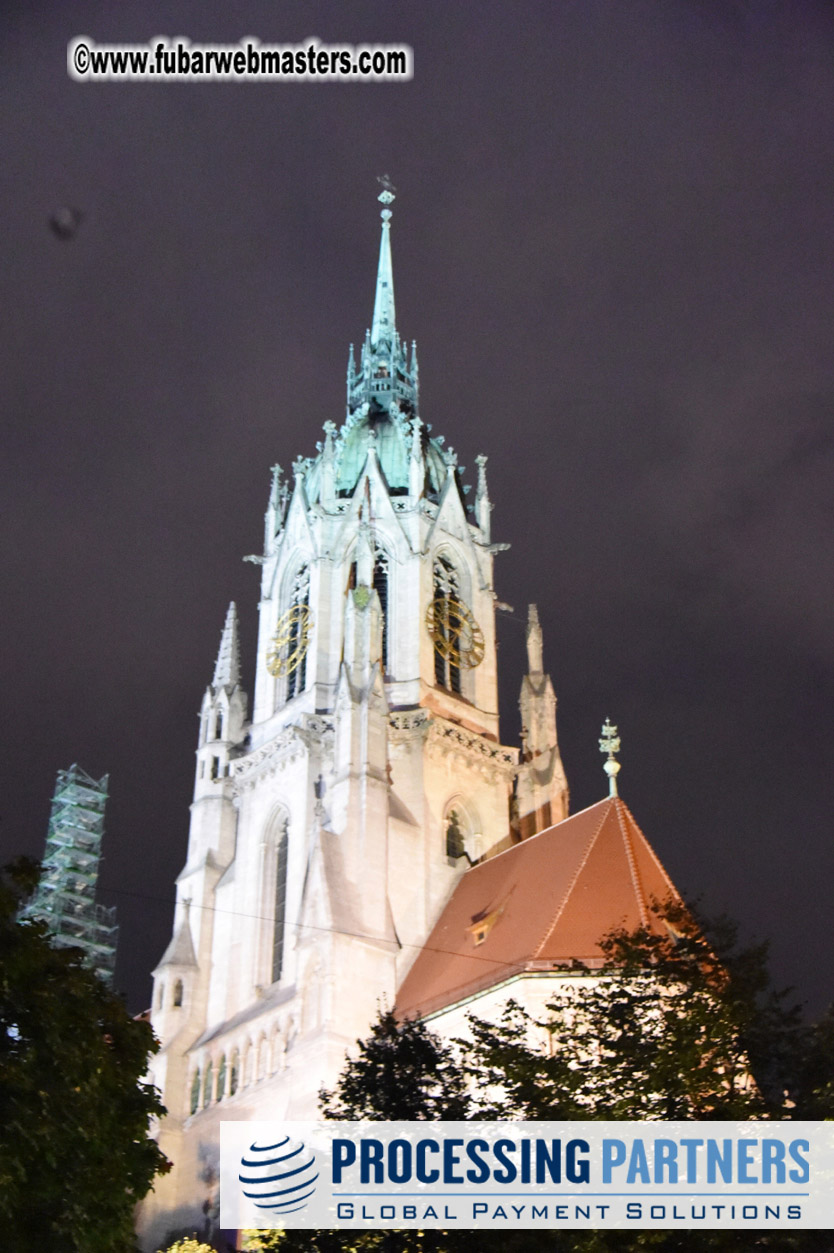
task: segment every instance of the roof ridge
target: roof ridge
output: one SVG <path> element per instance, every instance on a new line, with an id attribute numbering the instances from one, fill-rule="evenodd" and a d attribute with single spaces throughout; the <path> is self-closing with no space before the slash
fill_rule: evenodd
<path id="1" fill-rule="evenodd" d="M 648 928 L 648 914 L 645 899 L 645 893 L 638 869 L 630 835 L 622 815 L 621 810 L 626 807 L 619 797 L 616 797 L 614 806 L 618 824 L 626 851 L 626 856 L 643 928 Z"/>
<path id="2" fill-rule="evenodd" d="M 665 867 L 657 855 L 652 844 L 647 838 L 631 812 L 627 804 L 618 797 L 629 820 L 639 835 L 643 845 L 650 855 L 675 898 L 683 903 L 683 899 L 677 889 Z"/>
<path id="3" fill-rule="evenodd" d="M 534 950 L 534 954 L 537 958 L 555 929 L 566 907 L 567 903 L 588 860 L 610 811 L 612 798 L 608 798 L 608 805 L 605 801 L 596 803 L 605 805 L 605 809 L 597 827 L 590 839 L 583 855 L 579 862 L 572 878 L 552 919 L 550 925 Z"/>

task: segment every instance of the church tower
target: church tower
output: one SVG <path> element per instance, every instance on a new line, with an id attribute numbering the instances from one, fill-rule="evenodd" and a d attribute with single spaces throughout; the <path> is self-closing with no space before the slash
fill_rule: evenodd
<path id="1" fill-rule="evenodd" d="M 385 185 L 373 319 L 357 354 L 349 349 L 346 416 L 341 426 L 327 420 L 315 457 L 298 457 L 288 478 L 274 465 L 266 515 L 263 554 L 249 559 L 261 567 L 259 635 L 251 720 L 241 685 L 236 608 L 229 607 L 212 682 L 203 698 L 187 860 L 179 877 L 173 938 L 154 975 L 152 1024 L 162 1044 L 152 1069 L 168 1113 L 159 1130 L 161 1146 L 175 1166 L 144 1205 L 142 1227 L 146 1247 L 214 1212 L 219 1120 L 316 1117 L 318 1090 L 338 1077 L 347 1047 L 366 1033 L 380 1003 L 391 1004 L 466 869 L 507 845 L 514 811 L 516 839 L 556 820 L 568 797 L 555 736 L 555 697 L 541 666 L 541 633 L 537 622 L 528 630 L 530 671 L 523 694 L 525 763 L 519 776 L 518 750 L 499 743 L 493 555 L 507 545 L 492 543 L 485 457 L 477 458 L 477 490 L 470 506 L 455 452 L 421 417 L 416 345 L 407 346 L 397 330 L 391 248 L 392 189 Z"/>

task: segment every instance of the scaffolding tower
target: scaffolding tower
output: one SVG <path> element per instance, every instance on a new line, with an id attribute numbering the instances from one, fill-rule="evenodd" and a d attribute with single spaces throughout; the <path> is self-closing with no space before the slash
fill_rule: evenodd
<path id="1" fill-rule="evenodd" d="M 99 867 L 109 775 L 95 781 L 75 764 L 58 772 L 52 805 L 41 877 L 37 888 L 22 916 L 44 921 L 58 945 L 78 947 L 84 951 L 86 963 L 108 984 L 112 984 L 115 962 L 117 931 L 114 908 L 106 908 L 96 903 L 95 896 Z"/>

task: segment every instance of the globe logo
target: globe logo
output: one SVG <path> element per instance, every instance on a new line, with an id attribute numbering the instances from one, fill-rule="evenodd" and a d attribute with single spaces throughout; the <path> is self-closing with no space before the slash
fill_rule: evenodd
<path id="1" fill-rule="evenodd" d="M 244 1195 L 253 1202 L 257 1208 L 279 1215 L 289 1214 L 305 1208 L 308 1198 L 315 1192 L 315 1183 L 319 1176 L 315 1154 L 302 1143 L 284 1137 L 276 1143 L 260 1146 L 256 1141 L 240 1159 L 241 1171 L 239 1178 Z"/>

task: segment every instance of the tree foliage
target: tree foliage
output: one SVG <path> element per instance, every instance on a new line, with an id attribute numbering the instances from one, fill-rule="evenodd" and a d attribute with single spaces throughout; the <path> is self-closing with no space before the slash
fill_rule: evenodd
<path id="1" fill-rule="evenodd" d="M 17 920 L 17 910 L 37 882 L 37 866 L 22 860 L 7 868 L 0 878 L 0 1126 L 0 1224 L 4 1232 L 4 1247 L 22 1253 L 58 1249 L 71 1253 L 124 1253 L 133 1247 L 133 1209 L 167 1161 L 148 1135 L 149 1119 L 164 1112 L 155 1089 L 142 1081 L 149 1053 L 156 1047 L 149 1025 L 130 1018 L 120 998 L 83 964 L 81 950 L 54 946 L 43 923 Z"/>
<path id="2" fill-rule="evenodd" d="M 212 1247 L 193 1238 L 183 1238 L 167 1248 L 163 1253 L 214 1253 Z"/>
<path id="3" fill-rule="evenodd" d="M 809 1028 L 802 1048 L 799 1052 L 796 1079 L 791 1095 L 794 1099 L 793 1117 L 815 1120 L 834 1120 L 834 1004 L 824 1016 Z"/>
<path id="4" fill-rule="evenodd" d="M 324 1118 L 346 1120 L 456 1120 L 469 1118 L 470 1102 L 466 1081 L 452 1047 L 442 1044 L 421 1021 L 401 1022 L 391 1010 L 381 1010 L 368 1038 L 357 1042 L 358 1053 L 347 1064 L 333 1091 L 321 1090 L 320 1102 Z"/>
<path id="5" fill-rule="evenodd" d="M 785 1115 L 785 1088 L 791 1085 L 791 1065 L 799 1044 L 799 1010 L 769 986 L 765 945 L 739 951 L 734 927 L 723 919 L 711 927 L 709 937 L 682 908 L 665 909 L 665 934 L 644 930 L 612 933 L 603 943 L 605 966 L 559 984 L 539 1021 L 511 1001 L 497 1025 L 471 1016 L 472 1041 L 461 1042 L 466 1072 L 479 1085 L 478 1117 L 541 1119 L 743 1119 Z"/>
<path id="6" fill-rule="evenodd" d="M 389 1011 L 380 1014 L 367 1040 L 360 1042 L 333 1091 L 321 1093 L 324 1118 L 393 1120 L 430 1119 L 722 1119 L 830 1117 L 834 1111 L 834 1010 L 814 1028 L 802 1030 L 797 1007 L 770 986 L 766 945 L 739 949 L 735 927 L 725 920 L 700 925 L 681 909 L 667 908 L 663 935 L 641 930 L 612 934 L 605 942 L 603 968 L 560 985 L 543 1014 L 536 1019 L 512 1004 L 497 1025 L 470 1015 L 471 1036 L 452 1049 L 419 1021 L 400 1021 Z M 249 1232 L 250 1247 L 276 1253 L 585 1253 L 624 1253 L 644 1249 L 697 1253 L 701 1250 L 777 1250 L 828 1251 L 831 1245 L 829 1232 L 799 1231 L 573 1230 L 565 1231 L 323 1231 Z"/>

